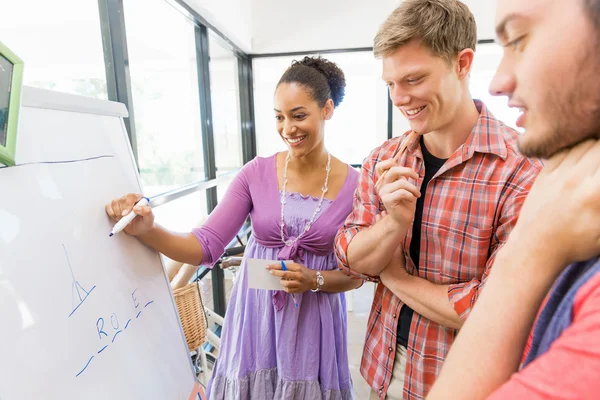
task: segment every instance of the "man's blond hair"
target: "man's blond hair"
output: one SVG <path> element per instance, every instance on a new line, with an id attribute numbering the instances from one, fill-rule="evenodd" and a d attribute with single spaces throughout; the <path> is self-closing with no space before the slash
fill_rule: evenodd
<path id="1" fill-rule="evenodd" d="M 402 46 L 412 41 L 419 41 L 427 47 L 436 55 L 449 60 L 463 50 L 469 48 L 475 50 L 477 41 L 476 23 L 473 15 L 465 4 L 457 0 L 404 0 L 399 7 L 395 9 L 382 25 L 374 39 L 374 51 L 375 57 L 380 58 L 389 56 Z"/>

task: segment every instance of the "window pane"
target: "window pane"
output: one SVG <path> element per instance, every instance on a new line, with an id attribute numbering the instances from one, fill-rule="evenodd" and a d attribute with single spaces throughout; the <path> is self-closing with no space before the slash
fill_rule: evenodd
<path id="1" fill-rule="evenodd" d="M 153 209 L 155 214 L 156 221 L 170 230 L 178 232 L 188 232 L 195 227 L 200 226 L 207 214 L 206 191 L 199 191 L 157 207 Z"/>
<path id="2" fill-rule="evenodd" d="M 162 0 L 126 0 L 124 4 L 133 97 L 134 114 L 137 137 L 140 174 L 147 195 L 153 195 L 190 183 L 205 179 L 203 156 L 194 24 L 171 5 Z"/>
<path id="3" fill-rule="evenodd" d="M 387 87 L 381 79 L 381 61 L 375 59 L 371 52 L 343 53 L 327 55 L 328 59 L 337 63 L 344 72 L 346 79 L 346 96 L 331 120 L 326 139 L 326 143 L 331 152 L 344 161 L 353 164 L 362 164 L 363 161 L 374 148 L 381 145 L 387 138 Z"/>
<path id="4" fill-rule="evenodd" d="M 211 32 L 209 38 L 211 98 L 216 165 L 218 175 L 240 168 L 243 164 L 240 115 L 238 65 L 237 57 L 218 37 Z"/>
<path id="5" fill-rule="evenodd" d="M 375 60 L 371 52 L 325 54 L 324 58 L 334 62 L 342 69 L 346 78 L 346 95 L 343 101 L 335 111 L 334 117 L 326 125 L 325 143 L 328 150 L 335 156 L 348 163 L 361 164 L 370 151 L 384 142 L 387 137 L 387 107 L 386 86 L 380 78 L 381 70 L 380 61 Z M 273 110 L 273 96 L 279 79 L 294 59 L 300 59 L 304 56 L 294 57 L 258 58 L 253 61 L 254 89 L 257 148 L 258 155 L 266 156 L 287 148 L 276 132 Z"/>
<path id="6" fill-rule="evenodd" d="M 216 186 L 217 190 L 217 194 L 218 202 L 221 202 L 226 194 L 231 184 L 237 173 L 232 173 L 226 177 L 222 177 L 220 183 Z"/>
<path id="7" fill-rule="evenodd" d="M 504 51 L 500 45 L 493 43 L 478 45 L 470 78 L 470 87 L 473 97 L 482 100 L 491 111 L 495 117 L 503 122 L 507 125 L 516 129 L 516 122 L 520 114 L 519 109 L 508 108 L 508 100 L 506 96 L 500 97 L 489 95 L 489 87 L 499 65 Z"/>
<path id="8" fill-rule="evenodd" d="M 404 116 L 398 109 L 398 108 L 394 106 L 392 107 L 393 129 L 393 137 L 400 136 L 410 130 L 411 130 L 410 125 L 408 121 Z"/>
<path id="9" fill-rule="evenodd" d="M 106 79 L 98 5 L 98 1 L 63 0 L 31 2 L 27 1 L 12 1 L 4 0 L 0 6 L 0 40 L 25 62 L 24 85 L 83 95 L 101 99 L 107 99 Z"/>
<path id="10" fill-rule="evenodd" d="M 271 155 L 276 152 L 285 150 L 286 147 L 276 130 L 276 123 L 273 110 L 273 98 L 276 86 L 281 76 L 290 64 L 292 60 L 301 58 L 301 56 L 296 57 L 257 58 L 253 60 L 253 72 L 254 106 L 256 145 L 257 155 L 265 157 Z"/>

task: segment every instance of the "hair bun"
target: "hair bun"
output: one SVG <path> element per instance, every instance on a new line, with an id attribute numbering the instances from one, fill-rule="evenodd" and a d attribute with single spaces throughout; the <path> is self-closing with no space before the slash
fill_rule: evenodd
<path id="1" fill-rule="evenodd" d="M 319 56 L 312 57 L 308 56 L 299 61 L 294 61 L 293 65 L 303 65 L 315 69 L 325 76 L 329 85 L 333 102 L 336 107 L 343 101 L 345 94 L 345 87 L 346 85 L 345 76 L 342 70 L 333 62 Z"/>

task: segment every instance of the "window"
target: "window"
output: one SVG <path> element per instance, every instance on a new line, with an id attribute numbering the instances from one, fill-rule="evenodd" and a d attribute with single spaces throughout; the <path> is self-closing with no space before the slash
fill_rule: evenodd
<path id="1" fill-rule="evenodd" d="M 205 179 L 203 156 L 201 118 L 200 111 L 194 23 L 188 19 L 173 6 L 162 0 L 124 1 L 124 12 L 129 55 L 135 125 L 138 145 L 138 161 L 145 194 L 151 196 L 188 184 Z"/>
<path id="2" fill-rule="evenodd" d="M 396 106 L 392 106 L 393 130 L 392 136 L 395 137 L 400 136 L 410 130 L 411 130 L 410 125 L 408 121 L 404 116 L 401 111 L 400 112 Z"/>
<path id="3" fill-rule="evenodd" d="M 241 118 L 239 100 L 239 90 L 238 61 L 236 56 L 220 38 L 210 31 L 209 36 L 209 47 L 210 61 L 209 66 L 210 74 L 211 100 L 217 176 L 239 169 L 243 164 L 241 133 Z"/>
<path id="4" fill-rule="evenodd" d="M 516 128 L 516 121 L 520 114 L 519 109 L 508 108 L 508 101 L 507 97 L 502 97 L 492 96 L 489 92 L 490 85 L 502 58 L 503 50 L 501 46 L 492 42 L 491 44 L 483 44 L 478 46 L 470 78 L 470 86 L 473 97 L 482 100 L 490 110 L 495 117 L 511 127 Z"/>
<path id="5" fill-rule="evenodd" d="M 167 203 L 158 207 L 154 208 L 155 218 L 158 223 L 165 226 L 170 230 L 178 232 L 188 232 L 195 227 L 199 226 L 207 216 L 207 204 L 205 191 L 198 191 Z"/>
<path id="6" fill-rule="evenodd" d="M 236 173 L 232 173 L 228 175 L 223 177 L 222 177 L 220 181 L 216 187 L 217 189 L 217 196 L 218 202 L 221 202 L 228 190 L 235 177 Z"/>
<path id="7" fill-rule="evenodd" d="M 327 148 L 331 153 L 345 162 L 353 164 L 361 164 L 371 150 L 380 145 L 387 139 L 387 107 L 386 86 L 380 78 L 381 72 L 381 62 L 374 59 L 371 52 L 323 54 L 326 59 L 337 63 L 346 76 L 346 95 L 343 101 L 335 111 L 334 117 L 326 124 L 325 143 Z M 278 81 L 292 61 L 301 59 L 303 55 L 293 57 L 258 58 L 253 61 L 255 111 L 257 150 L 258 155 L 267 156 L 287 148 L 276 132 L 273 110 L 273 97 Z"/>
<path id="8" fill-rule="evenodd" d="M 201 226 L 204 222 L 207 216 L 207 204 L 205 191 L 198 191 L 154 208 L 155 221 L 170 230 L 176 232 L 190 232 L 193 228 Z M 170 262 L 169 258 L 161 254 L 163 261 L 166 265 Z"/>
<path id="9" fill-rule="evenodd" d="M 255 119 L 256 147 L 258 156 L 266 157 L 287 148 L 276 132 L 276 127 L 273 109 L 273 98 L 276 86 L 281 76 L 290 64 L 292 60 L 302 58 L 297 57 L 257 58 L 253 60 L 254 115 Z"/>
<path id="10" fill-rule="evenodd" d="M 4 1 L 1 7 L 0 18 L 0 37 L 3 43 L 24 61 L 24 85 L 76 94 L 107 100 L 106 78 L 98 4 L 96 1 L 66 0 L 31 2 L 25 1 Z"/>

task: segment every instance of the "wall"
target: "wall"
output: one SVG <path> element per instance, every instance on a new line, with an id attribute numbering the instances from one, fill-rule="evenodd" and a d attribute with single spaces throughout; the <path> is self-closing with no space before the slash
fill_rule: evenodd
<path id="1" fill-rule="evenodd" d="M 250 0 L 252 4 L 252 52 L 260 54 L 269 53 L 362 47 L 371 47 L 373 38 L 379 26 L 398 4 L 398 0 L 377 0 L 377 2 L 368 2 L 364 0 L 306 0 L 300 3 L 287 0 Z M 494 39 L 494 16 L 497 0 L 464 0 L 476 17 L 478 25 L 478 39 Z"/>
<path id="2" fill-rule="evenodd" d="M 195 10 L 206 20 L 225 35 L 243 51 L 248 53 L 252 52 L 252 5 L 252 0 L 185 0 L 186 3 Z"/>
<path id="3" fill-rule="evenodd" d="M 383 21 L 399 4 L 398 0 L 377 0 L 376 4 L 363 0 L 305 0 L 301 3 L 290 0 L 184 0 L 188 4 L 245 52 L 259 54 L 345 48 L 371 47 L 373 38 L 378 28 Z M 494 39 L 494 16 L 497 0 L 464 0 L 476 17 L 479 39 Z"/>

